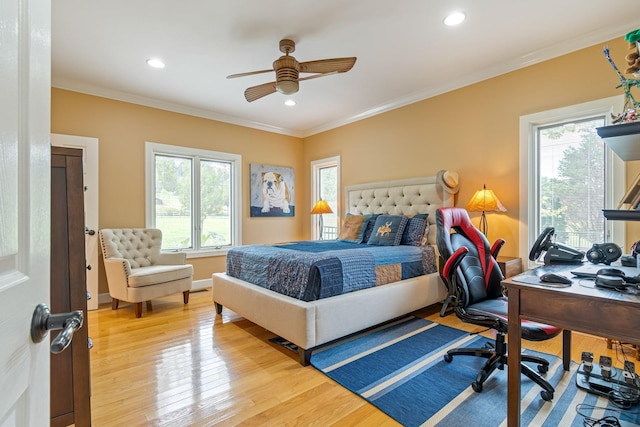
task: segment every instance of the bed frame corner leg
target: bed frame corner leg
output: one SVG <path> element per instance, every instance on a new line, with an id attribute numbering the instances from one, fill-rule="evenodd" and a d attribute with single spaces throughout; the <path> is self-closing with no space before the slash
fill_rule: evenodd
<path id="1" fill-rule="evenodd" d="M 299 360 L 302 366 L 307 366 L 310 364 L 310 360 L 312 352 L 312 349 L 304 349 L 300 347 L 298 348 Z"/>
<path id="2" fill-rule="evenodd" d="M 223 306 L 220 304 L 216 302 L 214 302 L 217 315 L 218 314 L 222 314 Z"/>

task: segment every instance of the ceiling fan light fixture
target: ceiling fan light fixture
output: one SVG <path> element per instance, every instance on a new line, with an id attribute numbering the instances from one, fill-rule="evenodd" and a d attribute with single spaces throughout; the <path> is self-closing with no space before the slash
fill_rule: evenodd
<path id="1" fill-rule="evenodd" d="M 463 12 L 457 11 L 451 13 L 447 16 L 444 19 L 444 24 L 448 26 L 454 26 L 458 25 L 463 22 L 466 18 L 466 14 Z"/>
<path id="2" fill-rule="evenodd" d="M 276 90 L 280 93 L 287 95 L 290 95 L 298 92 L 299 88 L 299 84 L 298 81 L 287 80 L 283 80 L 276 83 Z"/>

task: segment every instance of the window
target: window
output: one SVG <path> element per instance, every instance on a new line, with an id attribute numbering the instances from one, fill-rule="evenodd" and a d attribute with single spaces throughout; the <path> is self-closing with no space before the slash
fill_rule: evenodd
<path id="1" fill-rule="evenodd" d="M 607 125 L 611 112 L 622 111 L 622 97 L 614 97 L 598 101 L 521 117 L 521 157 L 520 161 L 521 177 L 521 212 L 520 250 L 522 258 L 528 258 L 529 250 L 537 237 L 544 228 L 550 226 L 555 228 L 555 241 L 586 251 L 595 243 L 614 241 L 621 245 L 623 230 L 606 221 L 601 210 L 609 207 L 623 195 L 619 192 L 624 189 L 624 164 L 617 158 L 597 135 L 596 128 Z"/>
<path id="2" fill-rule="evenodd" d="M 337 238 L 339 231 L 340 206 L 339 202 L 340 198 L 340 156 L 315 161 L 311 163 L 312 179 L 311 178 L 312 187 L 311 196 L 312 194 L 311 207 L 321 198 L 327 201 L 333 212 L 332 214 L 322 214 L 322 238 L 328 240 Z M 320 223 L 318 215 L 311 215 L 311 239 L 320 239 Z"/>
<path id="3" fill-rule="evenodd" d="M 146 218 L 147 226 L 161 229 L 163 233 L 163 250 L 182 250 L 190 252 L 189 256 L 207 256 L 219 253 L 225 253 L 229 248 L 240 244 L 241 212 L 241 184 L 240 180 L 241 156 L 237 155 L 147 142 L 145 146 L 146 154 Z"/>

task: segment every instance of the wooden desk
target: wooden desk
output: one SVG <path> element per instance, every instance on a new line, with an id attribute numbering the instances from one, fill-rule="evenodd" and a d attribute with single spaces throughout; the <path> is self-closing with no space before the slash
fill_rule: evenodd
<path id="1" fill-rule="evenodd" d="M 508 363 L 508 427 L 520 426 L 520 369 L 512 369 L 520 366 L 521 350 L 521 323 L 512 319 L 527 319 L 564 328 L 563 335 L 563 366 L 565 370 L 569 369 L 571 359 L 570 346 L 572 330 L 599 336 L 609 337 L 632 343 L 640 343 L 640 297 L 607 290 L 602 290 L 584 286 L 579 283 L 590 286 L 593 282 L 586 280 L 574 280 L 572 286 L 564 288 L 555 288 L 516 282 L 511 278 L 502 282 L 508 289 Z"/>

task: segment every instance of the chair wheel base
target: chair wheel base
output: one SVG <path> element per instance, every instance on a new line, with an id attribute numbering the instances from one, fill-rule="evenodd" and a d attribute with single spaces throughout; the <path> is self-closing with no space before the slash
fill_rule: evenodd
<path id="1" fill-rule="evenodd" d="M 445 354 L 444 357 L 443 356 L 445 362 L 450 363 L 452 361 L 453 357 L 451 355 L 447 354 Z"/>
<path id="2" fill-rule="evenodd" d="M 472 389 L 476 392 L 480 393 L 482 391 L 483 387 L 482 383 L 478 382 L 479 381 L 475 381 L 470 385 L 472 385 Z"/>
<path id="3" fill-rule="evenodd" d="M 541 398 L 545 401 L 551 401 L 553 398 L 553 393 L 544 390 L 540 392 L 540 394 Z"/>
<path id="4" fill-rule="evenodd" d="M 541 364 L 537 366 L 537 369 L 539 373 L 544 374 L 548 372 L 549 367 L 547 365 L 543 365 Z"/>

